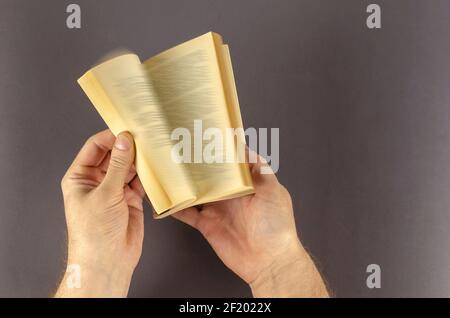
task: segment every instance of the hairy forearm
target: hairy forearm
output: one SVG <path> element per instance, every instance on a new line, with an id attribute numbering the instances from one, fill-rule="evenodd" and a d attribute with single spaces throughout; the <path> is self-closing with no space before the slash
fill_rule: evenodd
<path id="1" fill-rule="evenodd" d="M 279 257 L 275 262 L 259 275 L 257 279 L 250 284 L 251 289 L 254 297 L 315 297 L 313 298 L 324 297 L 329 297 L 329 293 L 321 276 L 307 252 L 300 246 L 296 251 Z"/>

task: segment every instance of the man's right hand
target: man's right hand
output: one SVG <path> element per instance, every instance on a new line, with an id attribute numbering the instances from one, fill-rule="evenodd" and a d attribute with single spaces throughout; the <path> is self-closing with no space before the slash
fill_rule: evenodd
<path id="1" fill-rule="evenodd" d="M 258 163 L 250 165 L 255 190 L 255 194 L 239 198 L 206 204 L 201 209 L 193 207 L 174 214 L 174 217 L 186 223 L 200 231 L 210 244 L 224 264 L 249 284 L 255 297 L 327 297 L 328 293 L 321 277 L 313 262 L 299 240 L 296 229 L 291 199 L 289 193 L 278 181 L 274 174 L 260 174 L 261 166 L 266 165 L 263 159 L 259 157 Z"/>

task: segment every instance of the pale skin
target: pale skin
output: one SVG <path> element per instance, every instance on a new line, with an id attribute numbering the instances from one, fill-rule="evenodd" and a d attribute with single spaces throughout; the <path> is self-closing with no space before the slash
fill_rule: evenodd
<path id="1" fill-rule="evenodd" d="M 143 200 L 145 192 L 133 166 L 135 150 L 132 136 L 128 133 L 122 133 L 116 138 L 108 129 L 91 137 L 82 148 L 61 182 L 63 192 L 68 233 L 68 265 L 79 264 L 81 271 L 81 288 L 69 288 L 70 273 L 66 272 L 54 297 L 126 297 L 129 289 L 131 278 L 141 256 L 144 232 Z M 256 194 L 235 199 L 222 201 L 188 209 L 175 214 L 174 217 L 198 230 L 209 243 L 223 263 L 248 284 L 255 297 L 329 297 L 322 277 L 298 238 L 290 194 L 278 181 L 274 174 L 260 174 L 261 166 L 265 164 L 263 159 L 254 164 L 249 164 Z"/>

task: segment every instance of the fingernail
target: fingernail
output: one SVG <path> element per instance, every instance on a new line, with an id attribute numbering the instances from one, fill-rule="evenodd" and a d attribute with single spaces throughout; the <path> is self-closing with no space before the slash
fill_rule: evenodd
<path id="1" fill-rule="evenodd" d="M 130 140 L 125 136 L 121 134 L 119 134 L 116 139 L 114 147 L 115 146 L 118 150 L 125 151 L 126 151 L 130 149 Z"/>

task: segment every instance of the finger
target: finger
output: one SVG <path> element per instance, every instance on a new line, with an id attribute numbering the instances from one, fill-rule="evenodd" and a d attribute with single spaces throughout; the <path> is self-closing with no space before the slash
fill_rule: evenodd
<path id="1" fill-rule="evenodd" d="M 134 167 L 134 165 L 132 165 L 125 180 L 125 183 L 129 183 L 134 180 L 137 175 L 136 171 Z"/>
<path id="2" fill-rule="evenodd" d="M 98 133 L 90 137 L 86 142 L 76 157 L 74 161 L 73 165 L 97 167 L 104 159 L 113 145 L 115 138 L 111 131 L 109 129 Z"/>
<path id="3" fill-rule="evenodd" d="M 109 151 L 105 156 L 103 160 L 99 165 L 98 167 L 102 172 L 106 173 L 108 169 L 109 165 L 110 158 L 111 156 L 111 152 Z M 130 169 L 130 173 L 135 175 L 136 173 L 136 169 L 134 164 L 133 164 Z"/>
<path id="4" fill-rule="evenodd" d="M 127 234 L 128 238 L 128 242 L 130 245 L 138 247 L 139 249 L 143 249 L 142 248 L 144 233 L 144 214 L 142 210 L 136 209 L 131 207 L 129 214 Z"/>
<path id="5" fill-rule="evenodd" d="M 245 154 L 246 162 L 247 162 L 250 169 L 252 169 L 254 165 L 258 162 L 258 154 L 246 145 L 245 150 Z"/>
<path id="6" fill-rule="evenodd" d="M 127 185 L 125 188 L 124 195 L 125 195 L 125 199 L 129 207 L 132 207 L 137 209 L 141 211 L 143 211 L 143 198 L 140 196 Z"/>
<path id="7" fill-rule="evenodd" d="M 111 155 L 111 153 L 112 152 L 108 151 L 101 163 L 100 163 L 98 167 L 102 172 L 106 173 L 108 169 L 110 159 Z"/>
<path id="8" fill-rule="evenodd" d="M 271 168 L 263 157 L 257 154 L 257 162 L 252 164 L 250 167 L 251 171 L 252 180 L 256 190 L 258 191 L 258 188 L 267 187 L 271 187 L 274 185 L 278 184 L 278 180 Z"/>
<path id="9" fill-rule="evenodd" d="M 134 179 L 129 183 L 130 188 L 140 196 L 138 197 L 144 198 L 144 197 L 146 193 L 140 180 L 138 176 L 136 175 Z"/>
<path id="10" fill-rule="evenodd" d="M 200 213 L 198 208 L 194 207 L 191 207 L 173 214 L 172 216 L 176 219 L 179 220 L 184 223 L 189 225 L 194 228 L 198 229 L 198 227 L 199 221 L 202 216 L 202 214 Z"/>
<path id="11" fill-rule="evenodd" d="M 135 154 L 134 145 L 133 139 L 130 133 L 124 132 L 118 135 L 115 142 L 112 150 L 108 168 L 106 175 L 101 185 L 109 188 L 113 190 L 122 190 L 133 163 Z"/>
<path id="12" fill-rule="evenodd" d="M 111 155 L 111 152 L 108 152 L 102 162 L 98 167 L 99 170 L 102 176 L 102 178 L 100 179 L 100 183 L 102 181 L 105 176 L 108 169 Z M 136 176 L 136 170 L 134 164 L 133 164 L 127 176 L 125 183 L 128 183 L 132 181 Z"/>

